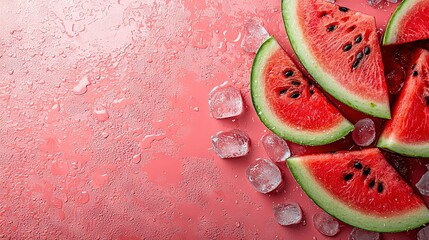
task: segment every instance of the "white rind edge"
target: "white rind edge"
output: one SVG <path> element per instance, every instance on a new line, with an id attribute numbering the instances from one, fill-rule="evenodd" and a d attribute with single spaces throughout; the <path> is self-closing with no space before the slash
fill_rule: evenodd
<path id="1" fill-rule="evenodd" d="M 333 80 L 334 78 L 321 67 L 308 49 L 308 46 L 304 39 L 303 32 L 298 21 L 298 17 L 295 10 L 297 7 L 298 0 L 282 0 L 282 12 L 285 28 L 291 44 L 296 54 L 303 65 L 310 74 L 320 85 L 327 92 L 340 101 L 353 108 L 373 116 L 386 119 L 390 119 L 390 106 L 385 104 L 366 101 L 358 96 L 347 90 L 342 88 L 337 82 Z"/>
<path id="2" fill-rule="evenodd" d="M 386 27 L 386 30 L 383 37 L 383 45 L 388 45 L 397 43 L 398 26 L 404 15 L 407 15 L 407 13 L 415 4 L 418 0 L 413 1 L 411 0 L 403 0 L 397 7 L 391 16 Z"/>
<path id="3" fill-rule="evenodd" d="M 377 147 L 381 148 L 397 153 L 401 155 L 413 157 L 421 157 L 425 158 L 429 157 L 429 143 L 419 144 L 408 144 L 397 141 L 394 138 L 393 133 L 391 133 L 390 136 L 384 137 L 380 137 L 380 138 L 377 143 Z"/>

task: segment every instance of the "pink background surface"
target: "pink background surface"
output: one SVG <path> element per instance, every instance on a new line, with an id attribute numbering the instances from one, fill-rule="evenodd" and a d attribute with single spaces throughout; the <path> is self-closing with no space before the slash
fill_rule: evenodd
<path id="1" fill-rule="evenodd" d="M 279 0 L 214 1 L 192 0 L 170 1 L 106 1 L 32 1 L 24 0 L 10 1 L 0 0 L 0 108 L 4 110 L 0 116 L 0 233 L 1 238 L 118 239 L 298 239 L 328 239 L 314 229 L 311 220 L 313 214 L 320 211 L 298 187 L 285 165 L 281 165 L 285 184 L 275 193 L 264 195 L 256 192 L 245 178 L 245 169 L 251 161 L 259 157 L 267 157 L 259 140 L 267 131 L 254 112 L 249 93 L 249 74 L 254 55 L 243 51 L 240 46 L 245 33 L 243 26 L 248 19 L 259 19 L 267 29 L 291 53 L 284 31 Z M 246 105 L 244 113 L 234 119 L 216 120 L 209 116 L 207 97 L 211 89 L 225 82 L 240 89 Z M 238 127 L 248 133 L 252 141 L 251 154 L 242 158 L 226 160 L 218 159 L 211 147 L 210 136 L 221 130 L 227 130 Z M 277 224 L 272 213 L 272 205 L 293 200 L 302 206 L 305 222 L 295 227 L 283 227 Z M 364 0 L 344 1 L 338 3 L 376 16 L 378 24 L 382 31 L 394 6 L 377 9 L 367 6 Z M 415 239 L 414 232 L 399 234 L 383 234 L 383 239 Z M 342 223 L 341 232 L 333 239 L 346 239 L 352 228 Z"/>

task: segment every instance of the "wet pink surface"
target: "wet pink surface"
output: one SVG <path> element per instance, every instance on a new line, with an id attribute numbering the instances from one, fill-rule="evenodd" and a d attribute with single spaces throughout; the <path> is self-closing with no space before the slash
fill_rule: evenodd
<path id="1" fill-rule="evenodd" d="M 312 214 L 322 211 L 311 202 L 296 184 L 285 165 L 280 165 L 284 176 L 284 185 L 275 193 L 264 195 L 256 192 L 245 178 L 245 170 L 249 163 L 259 157 L 267 157 L 260 140 L 267 131 L 254 112 L 249 93 L 249 74 L 254 55 L 240 49 L 246 20 L 257 19 L 290 51 L 282 22 L 279 0 L 215 1 L 192 0 L 170 1 L 84 1 L 17 1 L 0 1 L 0 108 L 4 109 L 0 117 L 0 231 L 2 238 L 98 239 L 329 239 L 316 231 L 311 222 Z M 226 83 L 240 89 L 245 102 L 244 114 L 232 119 L 216 120 L 210 117 L 207 100 L 211 88 Z M 250 154 L 242 158 L 225 160 L 218 158 L 212 150 L 210 136 L 219 131 L 239 128 L 247 132 L 252 141 Z M 303 210 L 305 222 L 295 227 L 282 227 L 275 222 L 272 205 L 291 201 L 298 202 Z M 376 16 L 379 27 L 383 28 L 394 6 L 377 9 L 366 6 L 365 1 L 343 1 L 338 3 Z M 415 239 L 416 231 L 397 234 L 383 234 L 383 239 Z M 424 161 L 415 162 L 411 181 L 418 181 Z M 334 239 L 346 239 L 352 228 L 342 223 L 340 233 Z M 295 154 L 309 150 L 295 146 L 292 150 Z"/>

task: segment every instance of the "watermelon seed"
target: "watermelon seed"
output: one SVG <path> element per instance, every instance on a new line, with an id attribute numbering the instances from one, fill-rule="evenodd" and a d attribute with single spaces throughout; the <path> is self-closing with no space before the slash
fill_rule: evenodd
<path id="1" fill-rule="evenodd" d="M 357 169 L 362 169 L 363 168 L 362 164 L 358 161 L 354 163 L 354 167 Z"/>
<path id="2" fill-rule="evenodd" d="M 314 90 L 312 89 L 309 90 L 310 95 L 313 95 L 314 94 Z M 427 99 L 428 102 L 429 98 L 429 96 Z M 429 105 L 429 104 L 428 103 L 428 105 Z"/>
<path id="3" fill-rule="evenodd" d="M 293 76 L 293 71 L 292 70 L 288 70 L 284 72 L 284 74 L 286 77 L 290 77 Z"/>
<path id="4" fill-rule="evenodd" d="M 380 193 L 384 192 L 383 191 L 383 186 L 382 182 L 379 182 L 377 187 L 377 191 Z"/>
<path id="5" fill-rule="evenodd" d="M 358 52 L 357 56 L 356 54 L 356 59 L 360 61 L 363 57 L 363 53 L 362 52 Z"/>
<path id="6" fill-rule="evenodd" d="M 298 81 L 294 80 L 290 83 L 292 83 L 292 85 L 299 86 L 301 83 Z"/>
<path id="7" fill-rule="evenodd" d="M 327 31 L 330 32 L 334 31 L 337 27 L 336 25 L 332 24 L 327 27 Z"/>
<path id="8" fill-rule="evenodd" d="M 339 10 L 343 12 L 347 12 L 349 9 L 345 7 L 339 7 Z"/>
<path id="9" fill-rule="evenodd" d="M 371 169 L 367 166 L 363 169 L 363 173 L 366 177 L 367 176 L 370 174 Z"/>
<path id="10" fill-rule="evenodd" d="M 414 69 L 416 65 L 414 63 L 411 68 L 413 70 Z"/>
<path id="11" fill-rule="evenodd" d="M 355 39 L 355 43 L 360 43 L 362 40 L 362 34 L 359 34 Z"/>
<path id="12" fill-rule="evenodd" d="M 300 93 L 298 92 L 293 92 L 290 96 L 290 98 L 298 98 L 300 95 Z"/>
<path id="13" fill-rule="evenodd" d="M 367 55 L 370 53 L 370 47 L 369 46 L 365 46 L 364 50 L 364 54 Z"/>
<path id="14" fill-rule="evenodd" d="M 355 59 L 357 60 L 353 63 L 352 68 L 353 69 L 357 68 L 360 62 L 360 60 L 359 59 Z"/>
<path id="15" fill-rule="evenodd" d="M 347 181 L 351 180 L 353 177 L 353 173 L 349 173 L 344 176 L 344 180 Z"/>
<path id="16" fill-rule="evenodd" d="M 418 72 L 417 71 L 413 71 L 412 75 L 415 77 L 418 76 Z"/>
<path id="17" fill-rule="evenodd" d="M 369 184 L 369 187 L 372 188 L 375 186 L 375 181 L 376 180 L 372 179 Z"/>
<path id="18" fill-rule="evenodd" d="M 279 95 L 282 96 L 286 94 L 288 89 L 287 88 L 285 89 L 280 90 Z"/>
<path id="19" fill-rule="evenodd" d="M 308 84 L 311 88 L 313 86 L 313 82 L 309 81 Z"/>
<path id="20" fill-rule="evenodd" d="M 349 43 L 345 45 L 343 49 L 344 51 L 345 52 L 349 51 L 352 47 L 352 45 L 353 44 Z"/>

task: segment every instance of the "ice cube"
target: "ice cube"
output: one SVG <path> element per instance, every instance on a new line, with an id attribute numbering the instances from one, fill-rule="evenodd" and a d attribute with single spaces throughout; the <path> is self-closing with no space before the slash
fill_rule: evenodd
<path id="1" fill-rule="evenodd" d="M 420 230 L 419 231 L 417 234 L 417 240 L 428 240 L 429 238 L 429 226 L 427 226 L 425 227 Z"/>
<path id="2" fill-rule="evenodd" d="M 246 176 L 248 180 L 253 186 L 255 190 L 261 193 L 268 193 L 274 190 L 281 184 L 282 180 L 282 176 L 280 170 L 272 161 L 265 159 L 260 158 L 253 162 L 247 167 L 246 172 Z"/>
<path id="3" fill-rule="evenodd" d="M 386 83 L 390 94 L 396 94 L 402 89 L 405 79 L 405 75 L 404 71 L 400 68 L 396 68 L 394 69 L 393 69 L 386 74 Z"/>
<path id="4" fill-rule="evenodd" d="M 357 145 L 362 146 L 368 146 L 372 143 L 374 142 L 376 133 L 375 130 L 375 125 L 372 119 L 367 118 L 359 120 L 355 125 L 355 128 L 352 133 L 352 136 L 353 140 Z"/>
<path id="5" fill-rule="evenodd" d="M 357 228 L 353 228 L 353 229 L 350 234 L 348 240 L 380 240 L 380 233 L 376 232 L 367 231 L 362 229 Z"/>
<path id="6" fill-rule="evenodd" d="M 302 220 L 302 212 L 300 207 L 299 204 L 295 203 L 291 202 L 293 203 L 288 203 L 278 204 L 273 206 L 273 212 L 276 219 L 279 224 L 285 226 L 296 224 L 300 223 Z"/>
<path id="7" fill-rule="evenodd" d="M 250 140 L 247 134 L 241 130 L 237 129 L 234 129 L 229 131 L 222 131 L 211 137 L 212 143 L 213 148 L 216 154 L 221 158 L 232 158 L 244 156 L 248 154 L 250 146 Z"/>
<path id="8" fill-rule="evenodd" d="M 339 228 L 339 223 L 336 219 L 324 212 L 320 212 L 313 215 L 313 223 L 316 229 L 322 234 L 326 236 L 334 236 L 339 233 L 340 229 Z"/>
<path id="9" fill-rule="evenodd" d="M 429 171 L 425 173 L 416 184 L 416 186 L 419 191 L 422 195 L 429 196 Z"/>
<path id="10" fill-rule="evenodd" d="M 245 24 L 245 28 L 246 32 L 241 43 L 241 48 L 245 51 L 250 53 L 254 53 L 258 50 L 261 45 L 269 36 L 267 30 L 263 27 L 259 21 L 252 19 Z"/>
<path id="11" fill-rule="evenodd" d="M 382 1 L 380 0 L 367 0 L 367 4 L 371 6 L 376 6 Z"/>
<path id="12" fill-rule="evenodd" d="M 269 133 L 265 135 L 264 135 L 261 140 L 264 148 L 268 156 L 272 161 L 276 162 L 280 162 L 284 161 L 288 158 L 290 157 L 291 153 L 288 145 L 287 142 L 273 133 Z"/>
<path id="13" fill-rule="evenodd" d="M 209 93 L 209 107 L 211 116 L 216 119 L 221 119 L 238 116 L 242 113 L 243 109 L 243 102 L 242 97 L 239 90 L 231 86 L 225 86 L 221 87 L 217 86 Z"/>

